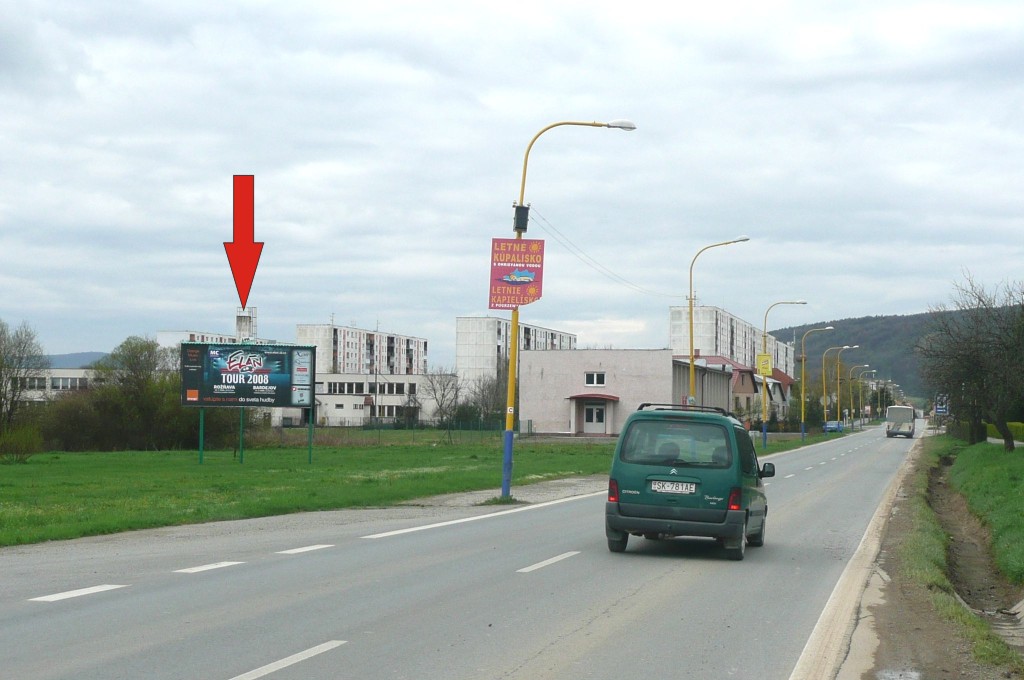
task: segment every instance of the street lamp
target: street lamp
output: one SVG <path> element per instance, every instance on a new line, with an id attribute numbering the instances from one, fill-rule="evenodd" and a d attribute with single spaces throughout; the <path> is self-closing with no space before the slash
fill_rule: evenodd
<path id="1" fill-rule="evenodd" d="M 834 330 L 834 326 L 826 326 L 826 327 L 810 329 L 803 334 L 801 341 L 801 439 L 804 440 L 806 436 L 805 414 L 806 410 L 805 385 L 806 350 L 805 346 L 806 338 L 810 333 L 821 331 Z"/>
<path id="2" fill-rule="evenodd" d="M 693 302 L 694 298 L 693 283 L 693 270 L 694 264 L 698 256 L 705 251 L 711 248 L 749 241 L 749 237 L 745 236 L 738 236 L 735 239 L 706 246 L 698 251 L 691 260 L 689 271 L 689 289 L 688 306 L 689 328 L 689 394 L 688 405 L 696 404 L 695 373 L 694 333 L 693 316 Z"/>
<path id="3" fill-rule="evenodd" d="M 851 347 L 847 345 L 842 346 L 836 346 L 827 348 L 823 353 L 822 358 L 822 381 L 823 389 L 822 393 L 823 407 L 823 423 L 827 426 L 828 418 L 828 398 L 826 382 L 826 377 L 827 373 L 826 366 L 826 355 L 832 350 L 837 350 L 841 351 Z M 823 430 L 827 433 L 827 429 Z"/>
<path id="4" fill-rule="evenodd" d="M 848 378 L 848 393 L 850 398 L 851 420 L 851 428 L 854 428 L 853 410 L 854 412 L 854 404 L 852 388 L 853 380 L 853 372 L 857 369 L 870 367 L 868 363 L 861 365 L 857 365 L 850 367 Z"/>
<path id="5" fill-rule="evenodd" d="M 504 449 L 502 483 L 502 498 L 506 499 L 510 497 L 510 491 L 513 461 L 513 431 L 515 420 L 516 381 L 519 338 L 519 311 L 518 306 L 511 311 L 511 336 L 509 340 L 509 351 L 506 420 L 504 439 Z M 540 130 L 530 141 L 525 151 L 518 203 L 514 205 L 514 218 L 513 229 L 517 240 L 522 238 L 522 234 L 527 230 L 529 215 L 529 206 L 525 204 L 525 190 L 528 162 L 531 149 L 539 137 L 550 129 L 561 126 L 580 126 L 614 128 L 629 131 L 636 130 L 635 124 L 628 120 L 618 119 L 607 122 L 562 121 L 551 124 Z"/>
<path id="6" fill-rule="evenodd" d="M 843 418 L 841 406 L 841 353 L 846 349 L 854 349 L 859 348 L 859 344 L 854 346 L 844 347 L 837 352 L 836 362 L 837 368 L 837 421 L 843 422 Z"/>
<path id="7" fill-rule="evenodd" d="M 767 324 L 768 314 L 775 306 L 787 304 L 790 305 L 806 305 L 806 300 L 797 300 L 795 301 L 781 301 L 771 304 L 767 309 L 764 316 L 764 326 L 762 340 L 762 357 L 758 364 L 759 371 L 762 375 L 763 393 L 762 397 L 763 407 L 762 430 L 762 448 L 767 449 L 768 407 L 768 399 L 770 395 L 768 379 L 772 372 L 771 367 L 770 357 L 767 352 Z"/>
<path id="8" fill-rule="evenodd" d="M 865 424 L 863 406 L 863 390 L 864 384 L 862 380 L 863 376 L 870 374 L 876 373 L 878 369 L 870 369 L 872 370 L 863 371 L 858 374 L 857 378 L 859 382 L 859 392 L 860 402 L 859 409 L 860 411 L 862 430 Z"/>

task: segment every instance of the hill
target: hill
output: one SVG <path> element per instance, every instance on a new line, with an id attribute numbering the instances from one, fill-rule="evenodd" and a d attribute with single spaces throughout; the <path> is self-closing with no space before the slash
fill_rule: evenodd
<path id="1" fill-rule="evenodd" d="M 808 381 L 812 375 L 820 380 L 822 355 L 827 348 L 848 345 L 859 345 L 858 349 L 849 349 L 842 352 L 841 359 L 846 371 L 856 365 L 869 364 L 864 370 L 877 369 L 873 377 L 891 380 L 899 385 L 908 397 L 929 398 L 928 390 L 922 379 L 920 360 L 914 348 L 931 327 L 933 312 L 913 315 L 864 317 L 835 320 L 775 330 L 769 332 L 781 341 L 793 342 L 798 359 L 801 352 L 801 340 L 805 332 L 813 328 L 833 326 L 835 330 L 816 332 L 807 336 L 806 341 Z M 829 353 L 827 361 L 832 366 L 837 353 L 834 349 Z"/>

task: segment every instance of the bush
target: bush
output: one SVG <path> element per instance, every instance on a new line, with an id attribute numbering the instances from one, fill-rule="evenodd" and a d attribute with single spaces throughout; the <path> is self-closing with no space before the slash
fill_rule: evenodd
<path id="1" fill-rule="evenodd" d="M 1008 425 L 1010 430 L 1013 435 L 1015 441 L 1024 441 L 1024 423 L 1018 422 L 1010 422 Z M 986 424 L 988 437 L 992 438 L 1001 439 L 1002 437 L 996 429 L 994 425 L 990 424 Z"/>
<path id="2" fill-rule="evenodd" d="M 22 427 L 8 430 L 0 433 L 0 462 L 7 464 L 18 463 L 25 463 L 33 455 L 43 450 L 43 438 L 37 429 L 28 427 Z"/>

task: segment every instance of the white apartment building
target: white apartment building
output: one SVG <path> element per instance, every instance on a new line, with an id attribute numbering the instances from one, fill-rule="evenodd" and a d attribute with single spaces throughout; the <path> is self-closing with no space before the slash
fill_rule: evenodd
<path id="1" fill-rule="evenodd" d="M 694 306 L 693 331 L 695 359 L 704 356 L 720 356 L 750 367 L 756 367 L 756 356 L 762 352 L 763 329 L 744 321 L 720 308 L 709 306 Z M 670 311 L 670 345 L 676 355 L 689 357 L 690 348 L 689 321 L 689 306 L 671 306 Z M 767 350 L 772 359 L 772 367 L 792 377 L 796 370 L 794 344 L 780 341 L 770 334 L 767 337 Z"/>
<path id="2" fill-rule="evenodd" d="M 456 373 L 463 382 L 470 383 L 482 378 L 495 378 L 499 373 L 499 367 L 507 367 L 509 358 L 511 327 L 511 321 L 507 318 L 489 317 L 456 317 Z M 521 323 L 519 327 L 519 351 L 538 350 L 576 350 L 576 336 L 569 333 Z"/>
<path id="3" fill-rule="evenodd" d="M 296 344 L 316 346 L 316 368 L 318 374 L 393 375 L 417 375 L 427 373 L 427 339 L 331 324 L 298 324 L 296 332 Z"/>

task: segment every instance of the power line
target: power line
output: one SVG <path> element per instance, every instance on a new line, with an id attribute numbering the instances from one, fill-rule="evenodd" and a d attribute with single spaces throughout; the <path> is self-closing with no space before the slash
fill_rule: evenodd
<path id="1" fill-rule="evenodd" d="M 612 281 L 639 293 L 661 297 L 686 299 L 686 295 L 671 294 L 647 289 L 619 275 L 590 256 L 552 225 L 544 216 L 539 214 L 535 208 L 531 208 L 530 220 L 536 224 L 539 228 L 552 236 L 579 260 Z M 534 218 L 539 216 L 539 221 Z"/>

